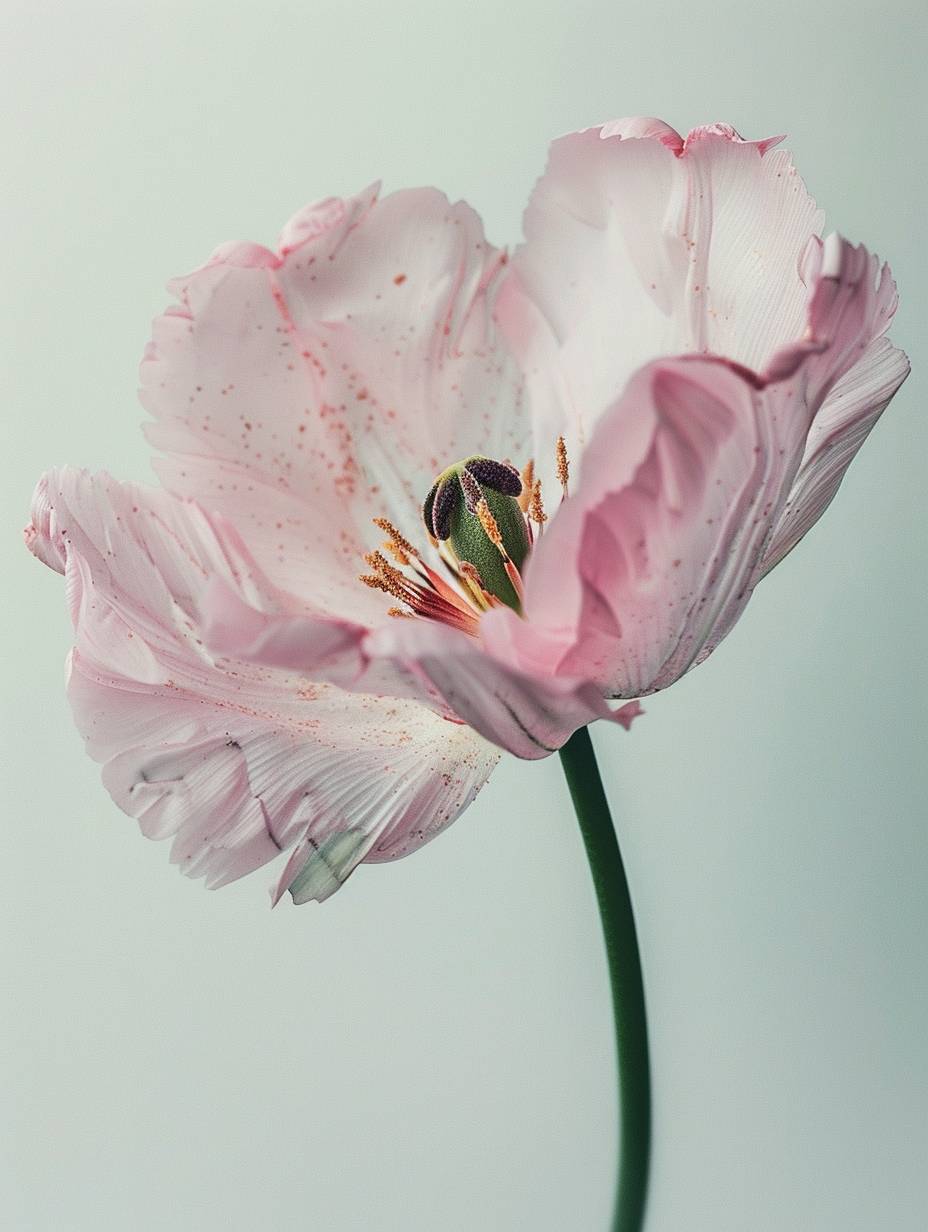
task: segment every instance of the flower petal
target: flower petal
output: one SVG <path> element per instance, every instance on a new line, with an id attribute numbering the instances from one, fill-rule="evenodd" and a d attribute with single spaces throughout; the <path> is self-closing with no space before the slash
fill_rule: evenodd
<path id="1" fill-rule="evenodd" d="M 521 671 L 502 655 L 491 654 L 480 640 L 436 622 L 412 619 L 392 620 L 363 639 L 361 668 L 352 674 L 345 659 L 336 659 L 328 671 L 345 689 L 397 698 L 413 698 L 453 723 L 466 723 L 488 740 L 521 758 L 537 759 L 556 751 L 577 728 L 603 717 L 627 727 L 638 712 L 635 708 L 612 712 L 595 686 L 586 681 Z M 207 642 L 217 651 L 266 667 L 298 671 L 312 654 L 317 630 L 302 618 L 258 611 L 214 590 L 211 601 L 232 614 L 229 619 L 209 619 L 206 631 Z"/>
<path id="2" fill-rule="evenodd" d="M 907 357 L 884 336 L 896 310 L 897 296 L 889 268 L 861 247 L 855 248 L 833 235 L 815 255 L 817 284 L 810 312 L 809 340 L 776 356 L 773 365 L 788 370 L 794 362 L 802 362 L 803 346 L 818 353 L 806 362 L 809 393 L 820 403 L 806 441 L 802 461 L 763 562 L 764 574 L 782 560 L 810 529 L 831 502 L 855 454 L 910 371 Z M 835 333 L 832 344 L 825 350 L 817 340 Z M 829 323 L 838 318 L 837 330 Z"/>
<path id="3" fill-rule="evenodd" d="M 499 301 L 499 320 L 526 367 L 536 431 L 536 464 L 546 459 L 556 435 L 563 434 L 574 452 L 587 445 L 595 423 L 638 367 L 667 353 L 717 353 L 759 371 L 774 350 L 800 334 L 807 300 L 798 265 L 808 242 L 820 230 L 821 217 L 784 151 L 770 149 L 772 142 L 743 142 L 729 126 L 718 125 L 693 131 L 685 142 L 660 120 L 623 120 L 566 136 L 552 143 L 547 168 L 535 189 L 525 215 L 525 242 L 517 251 Z"/>
<path id="4" fill-rule="evenodd" d="M 722 361 L 683 356 L 650 364 L 635 376 L 622 397 L 601 421 L 583 458 L 578 490 L 559 510 L 535 549 L 526 572 L 526 621 L 520 625 L 500 612 L 485 620 L 486 638 L 497 654 L 506 644 L 522 670 L 546 671 L 593 680 L 607 696 L 637 697 L 669 683 L 693 663 L 719 623 L 746 600 L 744 588 L 766 543 L 768 510 L 776 501 L 788 457 L 777 433 L 778 424 L 756 387 Z M 799 422 L 794 433 L 801 442 L 805 428 Z"/>
<path id="5" fill-rule="evenodd" d="M 498 746 L 523 759 L 540 759 L 559 749 L 578 728 L 600 718 L 619 722 L 627 728 L 634 714 L 625 709 L 617 715 L 606 705 L 598 688 L 584 680 L 527 674 L 489 652 L 475 639 L 444 626 L 420 621 L 395 621 L 392 626 L 372 633 L 365 645 L 375 667 L 381 659 L 421 675 L 453 713 Z"/>
<path id="6" fill-rule="evenodd" d="M 413 702 L 357 695 L 289 673 L 213 658 L 203 645 L 199 612 L 209 577 L 258 607 L 271 605 L 275 595 L 231 530 L 192 504 L 71 469 L 48 475 L 38 492 L 31 537 L 40 556 L 63 565 L 75 631 L 68 686 L 76 721 L 116 803 L 152 838 L 172 837 L 172 859 L 188 876 L 204 876 L 209 887 L 227 884 L 297 844 L 302 853 L 292 877 L 321 850 L 328 878 L 312 882 L 313 897 L 325 897 L 340 885 L 359 861 L 393 859 L 431 839 L 467 806 L 494 766 L 499 753 L 463 725 L 450 723 Z M 336 628 L 329 628 L 328 653 L 339 651 Z"/>
<path id="7" fill-rule="evenodd" d="M 149 439 L 168 456 L 157 463 L 168 488 L 231 516 L 271 579 L 331 610 L 374 621 L 383 614 L 377 597 L 356 585 L 360 557 L 378 541 L 369 520 L 386 515 L 406 534 L 419 533 L 418 508 L 436 473 L 458 458 L 478 451 L 497 458 L 516 452 L 522 428 L 519 371 L 496 336 L 489 305 L 503 258 L 486 242 L 474 211 L 430 189 L 399 192 L 378 201 L 375 188 L 347 202 L 331 199 L 301 212 L 285 229 L 278 254 L 249 245 L 226 246 L 205 266 L 171 285 L 182 302 L 155 322 L 154 337 L 141 368 L 143 402 L 157 422 L 148 426 Z"/>
<path id="8" fill-rule="evenodd" d="M 808 253 L 806 272 L 813 282 L 803 340 L 777 352 L 763 376 L 726 361 L 687 355 L 644 367 L 600 422 L 583 457 L 578 491 L 557 514 L 531 557 L 526 573 L 526 624 L 494 612 L 482 624 L 489 648 L 526 671 L 547 671 L 596 680 L 610 695 L 636 697 L 667 685 L 711 652 L 733 626 L 758 580 L 825 507 L 857 442 L 905 375 L 905 359 L 880 344 L 896 302 L 890 277 L 866 251 L 835 237 Z"/>

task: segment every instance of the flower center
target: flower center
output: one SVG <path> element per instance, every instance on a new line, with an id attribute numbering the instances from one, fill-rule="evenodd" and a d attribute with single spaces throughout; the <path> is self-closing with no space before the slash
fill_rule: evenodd
<path id="1" fill-rule="evenodd" d="M 476 454 L 448 467 L 436 479 L 423 502 L 422 517 L 432 547 L 450 584 L 388 520 L 376 517 L 374 524 L 388 536 L 382 546 L 397 563 L 391 564 L 382 551 L 374 551 L 363 558 L 373 572 L 359 576 L 362 582 L 397 599 L 403 606 L 388 609 L 391 617 L 418 617 L 440 621 L 476 636 L 482 612 L 504 604 L 521 614 L 523 595 L 521 571 L 537 536 L 542 534 L 547 517 L 543 506 L 540 480 L 535 478 L 532 460 L 520 472 L 509 461 L 499 462 Z M 556 448 L 557 475 L 562 487 L 562 499 L 567 497 L 569 468 L 564 440 L 559 436 Z"/>

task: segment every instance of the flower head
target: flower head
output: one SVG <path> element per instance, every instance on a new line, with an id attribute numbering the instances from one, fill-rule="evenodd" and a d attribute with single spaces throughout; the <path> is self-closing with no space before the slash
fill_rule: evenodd
<path id="1" fill-rule="evenodd" d="M 38 485 L 27 540 L 35 555 L 65 575 L 75 634 L 68 685 L 75 716 L 115 800 L 150 837 L 173 837 L 172 857 L 184 871 L 219 886 L 289 851 L 275 890 L 301 901 L 328 897 L 360 862 L 393 859 L 427 842 L 471 802 L 504 748 L 525 759 L 546 756 L 596 717 L 631 723 L 640 697 L 667 686 L 713 650 L 737 620 L 756 584 L 802 537 L 829 504 L 852 457 L 908 372 L 906 358 L 884 337 L 897 303 L 889 271 L 864 249 L 820 234 L 822 218 L 784 152 L 716 124 L 682 137 L 660 121 L 636 119 L 578 132 L 557 141 L 525 214 L 525 241 L 510 260 L 487 243 L 475 213 L 430 189 L 325 200 L 288 223 L 275 250 L 244 244 L 221 247 L 204 267 L 170 285 L 178 301 L 158 320 L 140 372 L 162 491 L 145 490 L 70 469 L 51 472 Z"/>

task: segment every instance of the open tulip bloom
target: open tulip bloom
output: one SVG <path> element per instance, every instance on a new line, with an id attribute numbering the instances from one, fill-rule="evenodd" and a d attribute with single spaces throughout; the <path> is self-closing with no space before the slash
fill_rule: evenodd
<path id="1" fill-rule="evenodd" d="M 746 142 L 724 124 L 680 134 L 655 119 L 625 119 L 557 139 L 525 213 L 525 241 L 510 257 L 486 242 L 477 214 L 430 188 L 323 200 L 288 222 L 274 251 L 248 242 L 221 246 L 199 270 L 170 284 L 177 301 L 157 321 L 140 370 L 159 491 L 64 467 L 40 479 L 26 536 L 33 554 L 63 575 L 75 636 L 67 687 L 77 724 L 113 798 L 150 839 L 172 838 L 171 860 L 217 888 L 281 857 L 272 899 L 325 900 L 361 862 L 393 861 L 431 840 L 472 802 L 504 750 L 530 760 L 560 750 L 589 855 L 606 933 L 618 1028 L 623 1164 L 614 1228 L 629 1232 L 642 1226 L 649 1147 L 648 1061 L 641 973 L 625 876 L 586 727 L 598 718 L 629 727 L 643 696 L 666 687 L 708 656 L 734 625 L 760 579 L 786 556 L 828 506 L 852 458 L 909 370 L 885 335 L 897 304 L 893 279 L 872 254 L 834 235 L 821 240 L 822 216 L 777 140 Z"/>

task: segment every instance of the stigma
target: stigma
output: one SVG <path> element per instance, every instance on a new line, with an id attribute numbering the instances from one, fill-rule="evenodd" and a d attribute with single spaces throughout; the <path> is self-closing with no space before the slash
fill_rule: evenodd
<path id="1" fill-rule="evenodd" d="M 540 484 L 531 459 L 520 472 L 512 463 L 475 455 L 449 466 L 437 477 L 424 500 L 421 513 L 434 563 L 439 569 L 385 518 L 374 518 L 374 525 L 387 536 L 379 549 L 363 557 L 371 572 L 359 575 L 361 582 L 397 601 L 387 610 L 390 617 L 432 619 L 476 637 L 483 612 L 505 605 L 521 615 L 524 596 L 522 570 L 547 519 Z M 567 452 L 563 436 L 556 441 L 556 473 L 562 489 L 562 500 L 567 498 L 568 470 Z"/>

